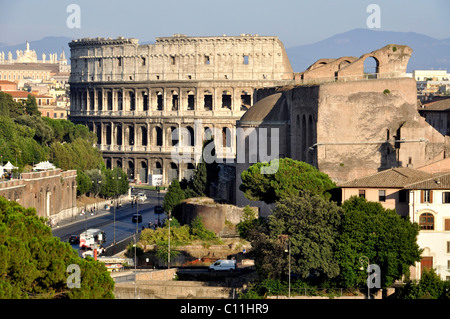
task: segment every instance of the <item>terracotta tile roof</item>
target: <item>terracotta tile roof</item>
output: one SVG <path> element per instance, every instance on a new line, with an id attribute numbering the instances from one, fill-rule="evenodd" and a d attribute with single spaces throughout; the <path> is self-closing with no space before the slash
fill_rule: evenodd
<path id="1" fill-rule="evenodd" d="M 14 98 L 27 98 L 28 96 L 29 93 L 37 98 L 53 98 L 52 96 L 40 95 L 31 92 L 21 91 L 3 91 L 4 93 L 9 94 Z"/>
<path id="2" fill-rule="evenodd" d="M 443 173 L 435 174 L 431 177 L 421 181 L 410 183 L 412 184 L 405 185 L 404 189 L 450 189 L 450 173 L 446 172 L 448 173 Z"/>
<path id="3" fill-rule="evenodd" d="M 13 63 L 11 64 L 1 64 L 0 66 L 0 70 L 4 70 L 9 71 L 7 70 L 21 71 L 19 70 L 26 71 L 47 71 L 56 73 L 59 69 L 59 64 L 55 63 Z"/>
<path id="4" fill-rule="evenodd" d="M 6 84 L 13 85 L 17 85 L 17 83 L 15 82 L 10 81 L 6 80 L 0 80 L 0 84 Z"/>
<path id="5" fill-rule="evenodd" d="M 399 168 L 393 168 L 376 173 L 372 175 L 367 176 L 350 181 L 339 184 L 338 186 L 344 188 L 359 188 L 363 187 L 368 188 L 403 188 L 407 185 L 422 181 L 425 179 L 430 179 L 433 175 L 427 172 L 421 171 L 406 167 L 401 167 Z"/>
<path id="6" fill-rule="evenodd" d="M 450 98 L 444 98 L 446 99 L 442 99 L 424 104 L 423 103 L 423 107 L 418 110 L 421 111 L 446 111 L 450 109 Z"/>

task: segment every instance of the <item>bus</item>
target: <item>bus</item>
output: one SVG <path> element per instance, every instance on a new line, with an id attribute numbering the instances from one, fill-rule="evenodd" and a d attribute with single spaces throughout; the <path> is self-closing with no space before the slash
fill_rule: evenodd
<path id="1" fill-rule="evenodd" d="M 99 249 L 101 245 L 106 242 L 106 237 L 105 232 L 100 229 L 88 229 L 88 230 L 80 234 L 80 240 L 79 244 L 80 248 L 87 248 L 94 249 L 94 246 L 97 246 Z"/>

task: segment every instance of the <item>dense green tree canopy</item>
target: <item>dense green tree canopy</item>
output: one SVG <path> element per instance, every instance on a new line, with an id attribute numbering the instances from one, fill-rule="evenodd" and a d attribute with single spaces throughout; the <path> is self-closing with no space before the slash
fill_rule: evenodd
<path id="1" fill-rule="evenodd" d="M 371 264 L 376 264 L 380 267 L 382 287 L 390 286 L 396 279 L 401 279 L 403 274 L 409 274 L 409 267 L 420 260 L 421 251 L 417 243 L 417 238 L 419 230 L 417 223 L 411 223 L 409 219 L 401 218 L 394 210 L 384 209 L 380 203 L 368 201 L 364 198 L 355 196 L 344 202 L 342 206 L 344 213 L 340 229 L 340 235 L 337 241 L 336 254 L 341 270 L 339 278 L 340 283 L 345 286 L 365 285 L 367 273 L 359 270 L 361 266 L 359 259 L 363 255 L 369 258 Z"/>
<path id="2" fill-rule="evenodd" d="M 178 205 L 181 201 L 185 199 L 185 195 L 183 190 L 181 189 L 179 181 L 175 178 L 170 185 L 165 196 L 164 197 L 163 206 L 162 206 L 165 212 L 172 212 L 173 208 Z"/>
<path id="3" fill-rule="evenodd" d="M 409 267 L 419 261 L 421 252 L 417 243 L 417 238 L 419 229 L 417 224 L 399 216 L 394 210 L 384 209 L 379 202 L 368 202 L 365 198 L 353 197 L 348 200 L 340 207 L 335 203 L 318 195 L 313 195 L 308 192 L 303 192 L 298 195 L 279 201 L 272 215 L 263 223 L 259 222 L 250 224 L 246 237 L 251 242 L 256 266 L 261 278 L 279 279 L 288 274 L 288 257 L 285 251 L 290 241 L 291 249 L 291 271 L 304 278 L 313 273 L 318 274 L 320 278 L 316 282 L 326 281 L 340 287 L 365 287 L 368 273 L 360 270 L 361 266 L 367 268 L 367 264 L 361 265 L 360 260 L 362 256 L 367 256 L 371 264 L 377 264 L 380 268 L 381 289 L 388 286 L 409 273 Z"/>
<path id="4" fill-rule="evenodd" d="M 41 117 L 36 105 L 36 100 L 31 96 L 23 103 L 13 102 L 11 95 L 0 92 L 0 152 L 3 162 L 10 161 L 19 167 L 19 171 L 30 170 L 33 165 L 43 161 L 51 161 L 56 167 L 66 170 L 77 170 L 78 195 L 89 193 L 109 197 L 125 193 L 128 189 L 128 180 L 126 175 L 123 171 L 112 173 L 105 169 L 101 153 L 94 145 L 98 137 L 84 125 L 75 124 L 67 120 Z M 102 171 L 99 177 L 93 175 L 93 171 L 97 172 L 100 168 Z M 119 182 L 113 180 L 113 176 L 120 177 Z M 104 182 L 105 187 L 101 187 L 99 181 Z M 97 183 L 93 184 L 94 178 Z"/>
<path id="5" fill-rule="evenodd" d="M 262 201 L 266 203 L 271 204 L 283 199 L 298 195 L 300 190 L 306 190 L 314 194 L 317 194 L 326 198 L 330 198 L 332 196 L 327 192 L 336 187 L 329 177 L 312 166 L 306 163 L 288 158 L 283 158 L 274 160 L 270 163 L 257 163 L 253 165 L 241 174 L 242 183 L 239 188 L 249 200 Z M 262 170 L 269 167 L 276 167 L 275 173 L 263 174 Z"/>
<path id="6" fill-rule="evenodd" d="M 104 265 L 92 259 L 82 259 L 68 243 L 64 243 L 52 235 L 50 227 L 46 226 L 43 218 L 37 216 L 33 208 L 26 209 L 15 202 L 10 202 L 0 196 L 0 298 L 8 299 L 15 298 L 113 298 L 114 281 L 113 281 Z M 67 284 L 69 276 L 66 268 L 72 264 L 78 265 L 80 269 L 81 288 L 70 288 Z"/>
<path id="7" fill-rule="evenodd" d="M 311 273 L 316 272 L 327 278 L 336 277 L 339 273 L 339 266 L 334 257 L 334 250 L 339 227 L 342 216 L 342 211 L 335 202 L 329 201 L 318 195 L 313 195 L 308 192 L 302 192 L 301 194 L 281 200 L 276 206 L 273 214 L 269 216 L 266 229 L 261 232 L 252 234 L 252 246 L 257 257 L 255 263 L 264 277 L 277 278 L 288 274 L 287 267 L 288 256 L 285 251 L 290 244 L 291 256 L 291 271 L 305 278 Z"/>

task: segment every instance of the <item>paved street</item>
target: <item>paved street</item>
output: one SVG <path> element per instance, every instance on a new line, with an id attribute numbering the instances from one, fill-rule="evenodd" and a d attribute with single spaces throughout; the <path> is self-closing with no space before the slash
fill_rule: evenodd
<path id="1" fill-rule="evenodd" d="M 106 240 L 104 247 L 112 245 L 113 241 L 119 242 L 124 239 L 134 235 L 136 231 L 140 232 L 143 227 L 148 227 L 149 222 L 155 223 L 159 219 L 161 223 L 166 218 L 164 214 L 160 215 L 154 214 L 154 208 L 158 203 L 157 195 L 155 191 L 146 191 L 147 195 L 147 199 L 143 202 L 139 202 L 133 205 L 129 202 L 122 202 L 122 207 L 108 210 L 101 206 L 95 214 L 88 213 L 84 215 L 80 215 L 60 221 L 58 227 L 53 227 L 52 232 L 54 236 L 61 238 L 62 241 L 67 241 L 71 235 L 79 235 L 88 228 L 99 228 L 106 232 Z M 137 212 L 142 216 L 142 222 L 137 224 L 132 221 L 132 216 Z M 77 250 L 79 245 L 71 245 Z M 162 203 L 163 194 L 161 194 L 160 203 Z"/>

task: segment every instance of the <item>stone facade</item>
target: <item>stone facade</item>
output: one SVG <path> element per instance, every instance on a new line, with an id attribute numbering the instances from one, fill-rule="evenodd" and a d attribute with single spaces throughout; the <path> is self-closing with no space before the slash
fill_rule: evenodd
<path id="1" fill-rule="evenodd" d="M 173 215 L 182 225 L 187 224 L 191 224 L 192 220 L 198 217 L 200 217 L 206 229 L 212 231 L 217 235 L 224 236 L 232 234 L 235 234 L 235 227 L 241 220 L 243 216 L 243 208 L 225 204 L 217 204 L 212 198 L 191 198 L 183 201 L 178 209 L 172 213 Z M 256 208 L 252 207 L 255 213 L 255 217 L 258 217 L 258 212 Z"/>
<path id="2" fill-rule="evenodd" d="M 169 184 L 173 178 L 189 178 L 195 167 L 195 160 L 201 153 L 202 141 L 207 129 L 211 130 L 216 142 L 221 142 L 224 150 L 223 158 L 233 159 L 235 155 L 235 123 L 253 103 L 254 89 L 277 86 L 292 82 L 294 75 L 283 45 L 277 37 L 252 35 L 204 37 L 191 37 L 179 35 L 157 38 L 155 44 L 140 45 L 137 39 L 107 39 L 103 38 L 74 40 L 70 43 L 71 53 L 71 100 L 70 121 L 87 125 L 98 137 L 98 147 L 102 152 L 107 167 L 122 167 L 128 174 L 129 178 L 141 182 L 147 182 L 148 174 L 163 174 L 163 184 Z M 173 156 L 172 152 L 188 154 L 187 160 L 181 161 Z M 189 136 L 179 143 L 181 132 L 188 132 Z"/>
<path id="3" fill-rule="evenodd" d="M 38 172 L 22 173 L 21 179 L 15 179 L 8 181 L 0 182 L 0 196 L 1 196 L 11 201 L 15 201 L 25 208 L 35 207 L 38 216 L 45 217 L 52 221 L 56 222 L 63 218 L 70 217 L 76 214 L 76 191 L 77 187 L 76 178 L 76 171 L 63 171 L 60 169 Z"/>
<path id="4" fill-rule="evenodd" d="M 294 86 L 259 89 L 255 94 L 255 105 L 237 122 L 237 129 L 255 130 L 259 140 L 266 137 L 268 149 L 276 147 L 272 157 L 288 157 L 314 165 L 321 171 L 328 174 L 335 182 L 339 183 L 368 175 L 394 167 L 410 167 L 417 168 L 445 157 L 448 152 L 448 137 L 444 136 L 425 121 L 417 112 L 417 96 L 415 80 L 406 76 L 406 65 L 411 52 L 408 47 L 397 45 L 390 45 L 352 60 L 345 58 L 349 63 L 342 70 L 353 70 L 346 73 L 339 71 L 336 78 L 334 68 L 327 66 L 343 59 L 325 60 L 323 65 L 317 66 L 317 70 L 324 68 L 322 74 L 315 79 L 316 83 L 310 78 L 297 79 L 299 84 Z M 372 77 L 365 77 L 363 71 L 364 58 L 376 57 L 379 64 L 377 69 L 385 71 Z M 256 161 L 246 157 L 245 161 L 238 162 L 236 168 L 236 190 L 241 182 L 240 173 Z M 236 145 L 244 145 L 246 150 L 257 143 L 245 135 Z M 237 205 L 256 204 L 246 200 L 241 191 L 236 191 Z M 265 133 L 260 133 L 263 128 L 268 130 L 275 129 L 278 136 L 275 142 Z M 354 80 L 350 80 L 348 76 L 341 75 L 354 74 Z M 258 149 L 259 162 L 263 154 Z M 316 68 L 309 68 L 304 75 Z"/>

